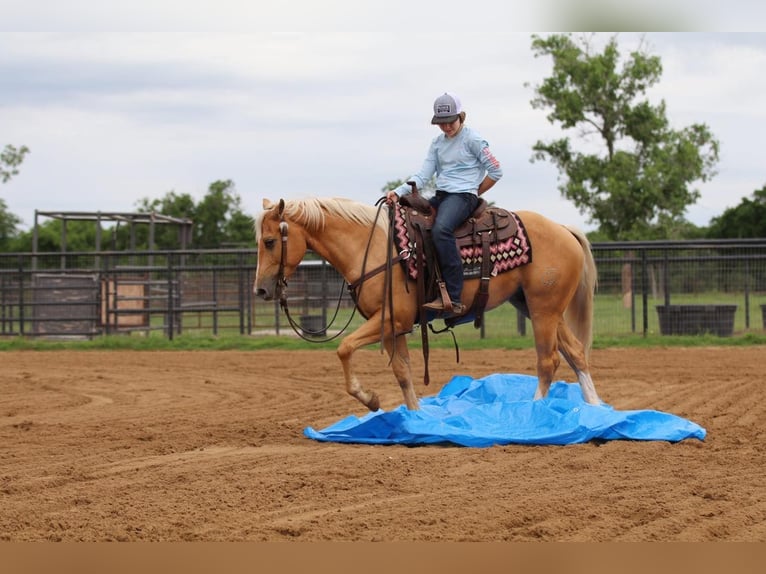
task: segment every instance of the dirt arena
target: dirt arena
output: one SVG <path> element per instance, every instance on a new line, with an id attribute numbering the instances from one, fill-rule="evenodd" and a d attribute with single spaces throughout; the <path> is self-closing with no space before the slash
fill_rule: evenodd
<path id="1" fill-rule="evenodd" d="M 317 443 L 303 437 L 305 426 L 321 429 L 350 414 L 364 415 L 365 409 L 344 392 L 340 365 L 333 351 L 184 352 L 90 351 L 3 352 L 0 403 L 0 541 L 766 541 L 766 403 L 764 399 L 764 347 L 697 349 L 610 349 L 593 351 L 593 376 L 602 399 L 618 409 L 658 409 L 687 418 L 708 429 L 706 441 L 690 440 L 679 443 L 618 441 L 561 447 L 506 446 L 489 448 L 372 446 Z M 535 373 L 532 351 L 462 351 L 459 365 L 452 350 L 431 350 L 431 386 L 417 385 L 419 396 L 435 394 L 454 374 Z M 401 394 L 377 348 L 357 353 L 365 385 L 377 391 L 386 410 L 401 405 Z M 422 356 L 413 352 L 415 376 L 422 375 Z M 572 380 L 572 372 L 562 366 L 559 379 Z"/>

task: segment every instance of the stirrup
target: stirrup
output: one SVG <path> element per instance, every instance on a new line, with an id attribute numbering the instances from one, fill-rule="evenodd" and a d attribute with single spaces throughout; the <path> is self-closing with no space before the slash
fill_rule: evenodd
<path id="1" fill-rule="evenodd" d="M 423 304 L 423 307 L 427 309 L 441 312 L 445 310 L 445 306 L 441 298 L 437 297 L 436 299 L 427 303 Z"/>
<path id="2" fill-rule="evenodd" d="M 457 317 L 464 315 L 468 310 L 467 306 L 460 303 L 454 304 L 451 311 L 447 312 L 443 315 L 443 319 Z"/>

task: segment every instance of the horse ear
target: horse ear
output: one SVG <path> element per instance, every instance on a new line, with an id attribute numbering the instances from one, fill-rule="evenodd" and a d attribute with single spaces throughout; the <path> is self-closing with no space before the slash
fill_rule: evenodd
<path id="1" fill-rule="evenodd" d="M 264 210 L 267 210 L 271 209 L 274 205 L 269 199 L 265 198 L 264 197 L 262 204 Z"/>
<path id="2" fill-rule="evenodd" d="M 279 216 L 281 217 L 284 211 L 285 206 L 285 202 L 284 199 L 280 199 L 279 201 L 279 205 L 278 212 Z"/>

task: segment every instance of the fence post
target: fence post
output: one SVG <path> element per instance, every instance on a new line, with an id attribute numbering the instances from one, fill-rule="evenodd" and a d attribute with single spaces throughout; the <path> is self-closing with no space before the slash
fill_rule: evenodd
<path id="1" fill-rule="evenodd" d="M 173 288 L 173 273 L 172 256 L 167 253 L 167 289 L 168 293 L 166 321 L 166 330 L 169 340 L 173 340 L 174 336 L 175 324 L 174 326 L 175 321 L 173 305 L 174 305 Z"/>
<path id="2" fill-rule="evenodd" d="M 244 289 L 245 299 L 246 319 L 246 331 L 242 333 L 252 334 L 254 313 L 253 304 L 253 289 L 254 279 L 252 275 L 251 268 L 247 267 L 245 270 L 245 276 Z M 242 256 L 244 262 L 244 253 Z"/>
<path id="3" fill-rule="evenodd" d="M 519 335 L 524 336 L 526 335 L 526 318 L 522 312 L 518 309 L 516 309 L 517 323 L 517 330 Z"/>
<path id="4" fill-rule="evenodd" d="M 18 255 L 19 290 L 18 296 L 19 314 L 19 329 L 22 336 L 25 334 L 25 321 L 24 290 L 24 272 L 22 255 Z"/>
<path id="5" fill-rule="evenodd" d="M 745 295 L 745 328 L 748 329 L 750 328 L 750 294 L 749 290 L 750 266 L 749 259 L 745 259 L 744 287 Z"/>
<path id="6" fill-rule="evenodd" d="M 668 308 L 670 304 L 669 263 L 669 250 L 666 246 L 663 251 L 663 277 L 664 305 Z"/>
<path id="7" fill-rule="evenodd" d="M 238 255 L 238 297 L 239 317 L 240 335 L 245 334 L 245 319 L 244 315 L 245 311 L 245 296 L 243 287 L 245 284 L 244 274 L 245 276 L 244 263 L 244 257 L 241 251 Z"/>
<path id="8" fill-rule="evenodd" d="M 6 306 L 5 302 L 6 286 L 6 279 L 4 274 L 0 278 L 0 323 L 1 327 L 0 329 L 0 333 L 5 334 L 6 330 L 6 326 L 5 322 L 6 316 Z"/>
<path id="9" fill-rule="evenodd" d="M 648 259 L 647 248 L 643 247 L 641 251 L 642 279 L 642 311 L 643 333 L 644 338 L 648 335 Z"/>
<path id="10" fill-rule="evenodd" d="M 629 285 L 630 292 L 629 295 L 629 299 L 631 323 L 631 333 L 636 333 L 636 315 L 635 304 L 636 296 L 635 298 L 636 282 L 635 274 L 633 271 L 635 257 L 635 253 L 632 251 L 628 251 L 628 265 L 630 270 Z"/>
<path id="11" fill-rule="evenodd" d="M 275 326 L 275 331 L 276 335 L 280 335 L 280 306 L 279 301 L 275 300 L 274 304 Z"/>
<path id="12" fill-rule="evenodd" d="M 212 287 L 213 295 L 213 303 L 214 307 L 213 314 L 213 334 L 218 336 L 218 313 L 217 309 L 218 295 L 218 274 L 216 269 L 213 269 L 213 283 Z"/>

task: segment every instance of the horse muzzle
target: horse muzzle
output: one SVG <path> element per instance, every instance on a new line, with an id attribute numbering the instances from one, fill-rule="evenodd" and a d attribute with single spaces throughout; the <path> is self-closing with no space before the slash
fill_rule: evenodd
<path id="1" fill-rule="evenodd" d="M 267 301 L 273 300 L 275 296 L 277 282 L 275 278 L 271 278 L 255 282 L 253 289 L 255 296 Z"/>
<path id="2" fill-rule="evenodd" d="M 259 297 L 266 301 L 274 300 L 274 293 L 262 287 L 254 288 L 254 293 L 256 297 Z"/>
<path id="3" fill-rule="evenodd" d="M 270 301 L 282 297 L 286 290 L 287 284 L 285 280 L 279 280 L 275 278 L 265 282 L 256 283 L 254 287 L 254 293 L 256 297 L 259 297 L 266 301 Z"/>

